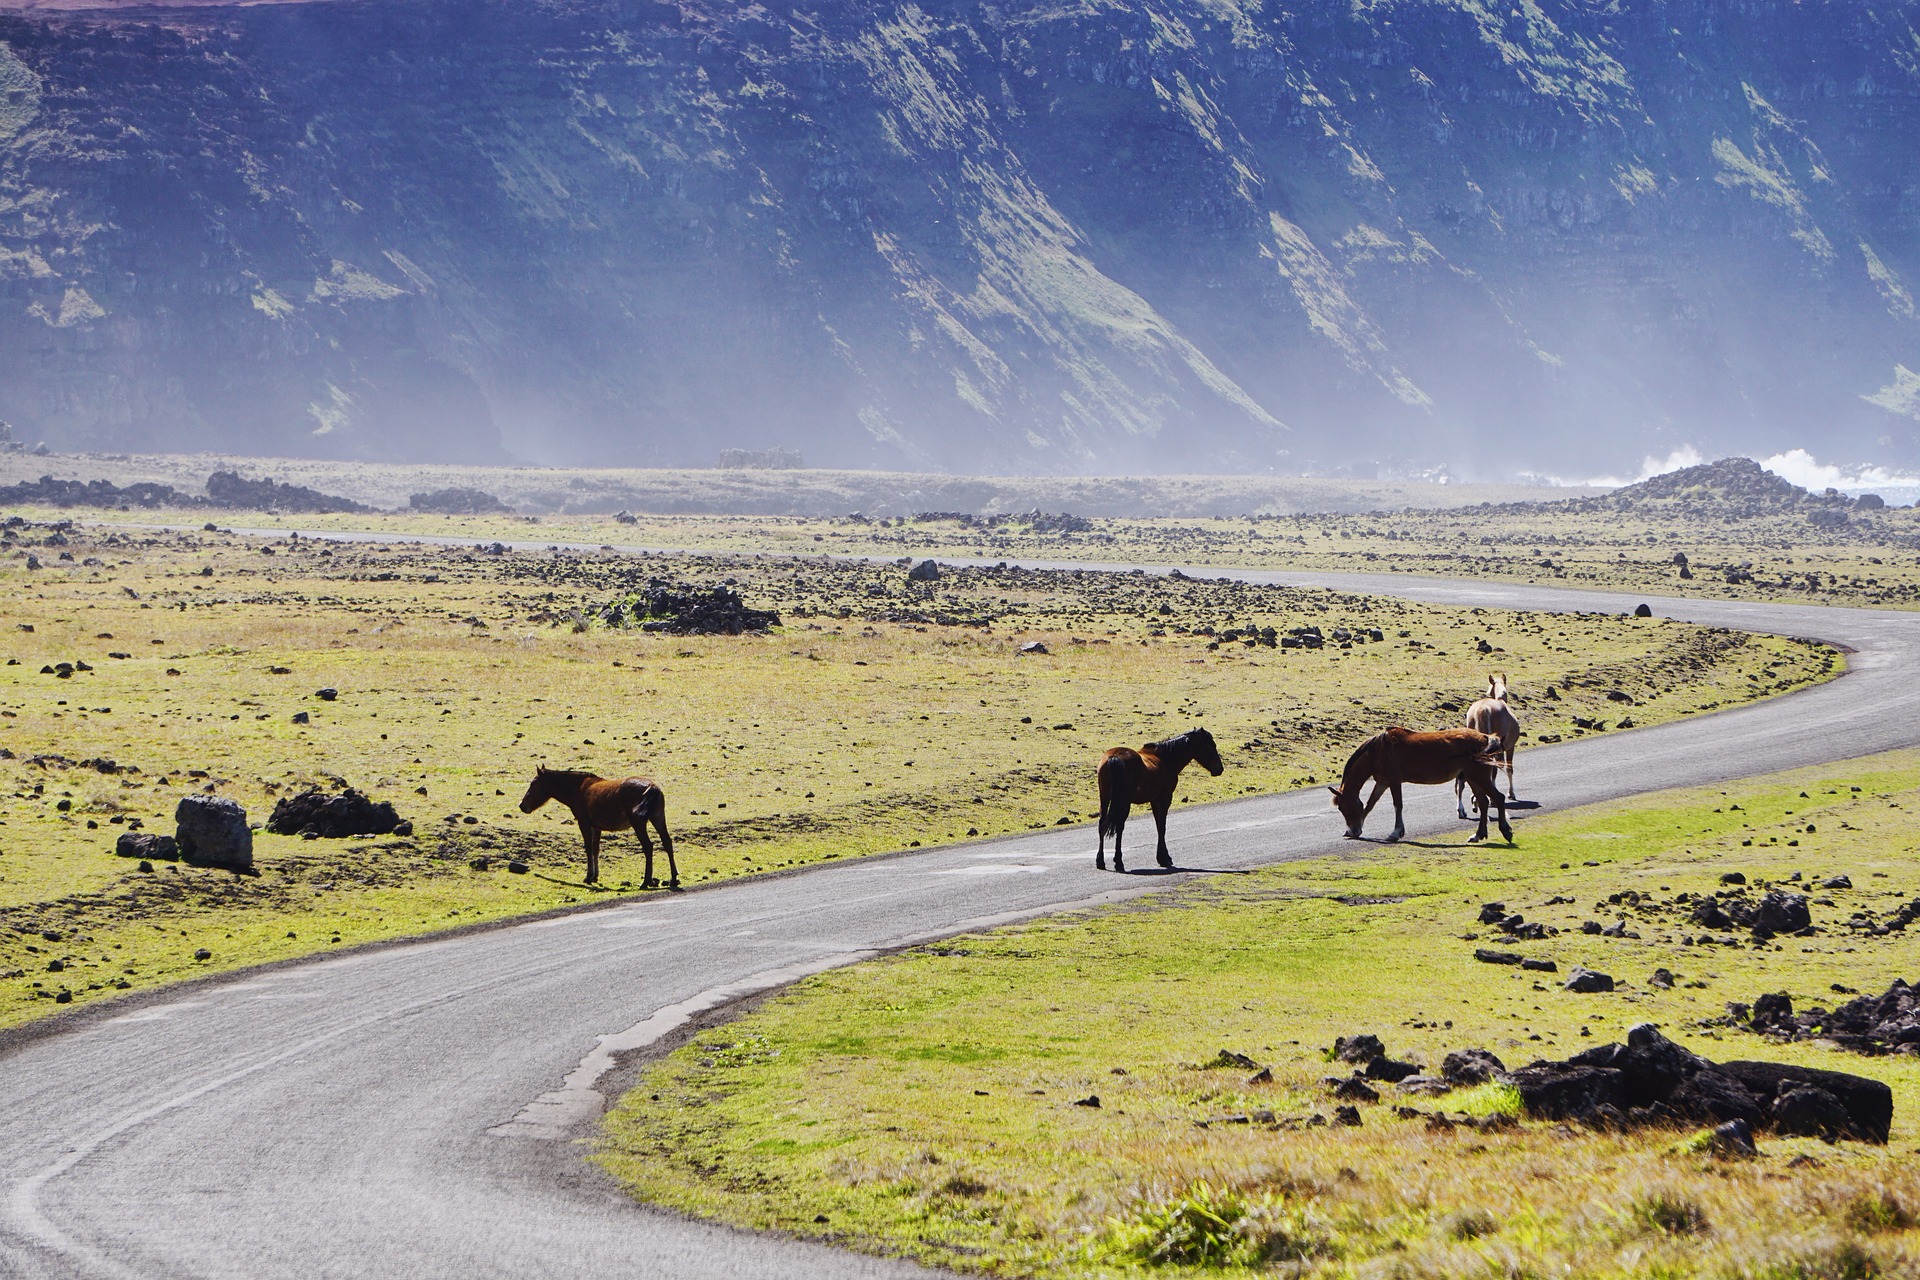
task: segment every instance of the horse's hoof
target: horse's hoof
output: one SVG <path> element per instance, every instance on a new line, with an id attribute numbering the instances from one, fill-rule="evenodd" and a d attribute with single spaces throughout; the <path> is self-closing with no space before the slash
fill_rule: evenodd
<path id="1" fill-rule="evenodd" d="M 1159 867 L 1170 869 L 1174 867 L 1174 863 L 1170 855 L 1159 855 L 1156 860 Z"/>
<path id="2" fill-rule="evenodd" d="M 647 889 L 657 888 L 659 885 L 658 879 L 648 878 L 643 881 L 642 888 Z"/>
<path id="3" fill-rule="evenodd" d="M 1095 865 L 1097 869 L 1105 871 L 1106 867 L 1106 862 L 1104 857 L 1097 857 Z"/>

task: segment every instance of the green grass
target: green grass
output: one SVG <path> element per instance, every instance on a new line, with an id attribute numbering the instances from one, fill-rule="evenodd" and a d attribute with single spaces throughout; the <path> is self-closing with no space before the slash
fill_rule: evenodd
<path id="1" fill-rule="evenodd" d="M 1840 670 L 1837 654 L 1813 646 L 1648 620 L 1439 609 L 1341 594 L 1134 575 L 972 570 L 913 585 L 900 566 L 718 556 L 494 555 L 400 544 L 320 546 L 307 539 L 33 526 L 0 537 L 0 588 L 9 593 L 9 626 L 0 641 L 0 923 L 0 1024 L 207 971 L 558 907 L 639 885 L 635 842 L 610 840 L 602 890 L 584 887 L 577 834 L 556 806 L 525 818 L 516 804 L 536 763 L 656 776 L 666 789 L 685 884 L 700 885 L 824 860 L 1091 819 L 1090 767 L 1104 748 L 1209 725 L 1230 771 L 1184 789 L 1200 801 L 1324 780 L 1356 741 L 1388 723 L 1451 724 L 1492 665 L 1508 671 L 1532 733 L 1573 735 L 1572 716 L 1646 724 L 1801 687 Z M 257 881 L 186 867 L 142 873 L 112 850 L 130 824 L 167 832 L 181 793 L 211 786 L 262 822 L 280 796 L 340 780 L 394 803 L 417 827 L 410 839 L 316 842 L 259 834 Z M 751 603 L 780 610 L 786 624 L 771 636 L 669 638 L 587 620 L 654 577 L 735 583 Z M 1218 638 L 1223 630 L 1303 625 L 1381 631 L 1382 641 L 1287 651 Z M 42 667 L 82 660 L 93 669 L 61 680 Z M 1049 645 L 1045 657 L 1016 654 L 1031 639 Z"/>
<path id="2" fill-rule="evenodd" d="M 703 1216 L 991 1274 L 1070 1277 L 1263 1269 L 1325 1277 L 1907 1275 L 1920 1263 L 1911 1224 L 1920 1204 L 1920 1059 L 1851 1057 L 1813 1043 L 1774 1044 L 1722 1023 L 1723 1003 L 1786 989 L 1800 1007 L 1835 1000 L 1834 984 L 1872 992 L 1917 969 L 1920 936 L 1870 937 L 1843 927 L 1853 910 L 1884 912 L 1916 895 L 1912 809 L 1920 803 L 1920 755 L 1905 753 L 1528 820 L 1516 849 L 1467 847 L 1452 839 L 1285 864 L 1250 876 L 1203 879 L 1148 901 L 973 935 L 814 978 L 656 1063 L 608 1117 L 598 1158 L 641 1198 Z M 1392 1055 L 1435 1065 L 1454 1048 L 1487 1047 L 1513 1066 L 1615 1039 L 1643 1020 L 1712 1058 L 1763 1057 L 1872 1074 L 1895 1089 L 1895 1132 L 1888 1148 L 1764 1137 L 1759 1160 L 1731 1165 L 1690 1149 L 1669 1130 L 1610 1135 L 1530 1122 L 1506 1130 L 1434 1129 L 1391 1108 L 1511 1115 L 1513 1096 L 1495 1085 L 1436 1101 L 1385 1094 L 1354 1129 L 1310 1123 L 1333 1112 L 1326 1048 L 1341 1034 L 1378 1033 Z M 1683 911 L 1607 899 L 1629 890 L 1666 904 L 1737 869 L 1756 882 L 1849 874 L 1854 890 L 1814 891 L 1819 936 L 1732 947 L 1695 945 Z M 1623 984 L 1609 995 L 1567 994 L 1553 976 L 1475 962 L 1480 903 L 1497 900 L 1561 931 L 1523 951 L 1609 972 Z M 1217 1063 L 1224 1047 L 1271 1067 L 1270 1082 Z M 1589 936 L 1580 923 L 1624 919 L 1639 938 Z M 1648 983 L 1656 967 L 1678 978 L 1671 991 Z"/>

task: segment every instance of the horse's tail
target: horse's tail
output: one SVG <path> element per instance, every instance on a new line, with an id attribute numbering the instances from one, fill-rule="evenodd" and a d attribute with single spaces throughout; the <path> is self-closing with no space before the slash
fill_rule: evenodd
<path id="1" fill-rule="evenodd" d="M 1110 756 L 1102 760 L 1097 769 L 1098 799 L 1098 832 L 1101 838 L 1114 834 L 1123 825 L 1131 800 L 1131 787 L 1123 756 Z"/>

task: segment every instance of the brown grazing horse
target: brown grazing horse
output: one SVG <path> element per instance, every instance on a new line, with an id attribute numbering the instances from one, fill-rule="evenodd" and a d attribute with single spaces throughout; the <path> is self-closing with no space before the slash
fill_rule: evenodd
<path id="1" fill-rule="evenodd" d="M 1095 868 L 1105 869 L 1105 839 L 1110 832 L 1114 839 L 1114 870 L 1123 872 L 1122 836 L 1132 805 L 1150 803 L 1158 831 L 1157 862 L 1162 868 L 1174 865 L 1165 841 L 1166 819 L 1179 775 L 1188 763 L 1197 762 L 1217 778 L 1224 767 L 1211 734 L 1202 727 L 1163 741 L 1146 744 L 1138 751 L 1119 746 L 1106 752 L 1097 769 L 1099 797 L 1098 846 Z"/>
<path id="2" fill-rule="evenodd" d="M 1398 726 L 1386 729 L 1360 745 L 1347 761 L 1340 786 L 1331 787 L 1333 802 L 1348 824 L 1347 837 L 1359 839 L 1364 822 L 1385 789 L 1391 789 L 1396 825 L 1387 840 L 1396 842 L 1405 835 L 1402 802 L 1402 784 L 1440 785 L 1464 778 L 1475 794 L 1480 823 L 1472 842 L 1486 839 L 1489 805 L 1498 807 L 1500 833 L 1511 844 L 1513 834 L 1497 784 L 1493 754 L 1500 749 L 1499 738 L 1467 728 L 1421 733 Z M 1357 795 L 1361 787 L 1371 777 L 1376 783 L 1363 807 Z"/>
<path id="3" fill-rule="evenodd" d="M 1500 757 L 1507 775 L 1506 797 L 1510 801 L 1517 801 L 1514 784 L 1514 756 L 1520 729 L 1519 722 L 1507 705 L 1508 691 L 1505 674 L 1495 673 L 1489 677 L 1486 695 L 1467 708 L 1465 727 L 1499 737 L 1501 741 Z M 1458 818 L 1468 818 L 1463 801 L 1465 781 L 1455 780 Z"/>
<path id="4" fill-rule="evenodd" d="M 652 888 L 657 885 L 653 869 L 653 844 L 646 827 L 649 822 L 656 829 L 670 865 L 669 888 L 679 887 L 672 842 L 665 821 L 666 808 L 662 789 L 649 779 L 609 780 L 585 771 L 551 770 L 541 765 L 520 804 L 521 812 L 531 814 L 549 800 L 558 800 L 571 810 L 579 826 L 587 853 L 586 883 L 598 882 L 601 833 L 635 830 L 646 858 L 643 887 Z"/>

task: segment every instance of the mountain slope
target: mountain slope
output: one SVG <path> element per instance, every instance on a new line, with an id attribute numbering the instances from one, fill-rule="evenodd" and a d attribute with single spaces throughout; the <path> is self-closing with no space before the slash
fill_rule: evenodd
<path id="1" fill-rule="evenodd" d="M 812 463 L 1045 471 L 1451 467 L 1466 474 L 1617 469 L 1679 444 L 1759 452 L 1801 445 L 1894 463 L 1920 459 L 1920 331 L 1910 289 L 1920 273 L 1916 0 L 1872 5 L 1756 0 L 1381 0 L 1342 6 L 1199 0 L 786 4 L 356 0 L 244 7 L 23 9 L 0 0 L 0 417 L 67 447 L 235 449 L 310 456 L 708 464 L 718 447 L 800 447 Z"/>

